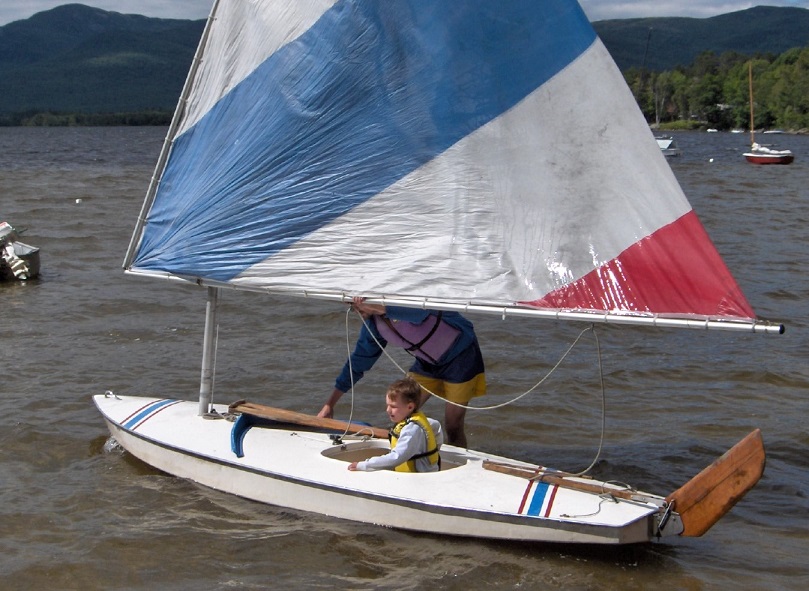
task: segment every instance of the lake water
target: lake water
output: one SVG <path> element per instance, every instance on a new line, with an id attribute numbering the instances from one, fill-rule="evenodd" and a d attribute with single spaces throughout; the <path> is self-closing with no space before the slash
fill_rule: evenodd
<path id="1" fill-rule="evenodd" d="M 760 317 L 785 322 L 788 331 L 781 336 L 597 326 L 606 384 L 606 432 L 600 460 L 592 473 L 663 494 L 673 491 L 755 427 L 761 427 L 769 458 L 763 480 L 703 538 L 682 538 L 629 548 L 571 547 L 446 538 L 401 532 L 262 505 L 221 494 L 163 474 L 116 450 L 104 451 L 108 433 L 89 396 L 109 390 L 122 394 L 197 398 L 205 303 L 205 290 L 123 275 L 121 265 L 166 129 L 159 128 L 0 129 L 0 218 L 27 229 L 22 239 L 42 248 L 42 277 L 29 283 L 0 283 L 0 341 L 3 362 L 0 407 L 0 588 L 8 590 L 261 589 L 576 589 L 802 590 L 809 587 L 809 431 L 807 424 L 809 389 L 809 265 L 809 136 L 765 136 L 796 152 L 796 163 L 785 167 L 755 167 L 743 161 L 747 135 L 683 133 L 676 136 L 684 154 L 670 163 L 697 212 Z M 315 413 L 329 392 L 347 351 L 344 306 L 225 291 L 223 303 L 214 400 L 225 403 L 241 399 Z M 538 392 L 505 409 L 468 413 L 467 430 L 471 447 L 575 471 L 588 467 L 598 449 L 602 413 L 594 341 L 588 335 Z M 546 374 L 584 326 L 573 323 L 537 322 L 473 316 L 486 359 L 489 393 L 479 404 L 496 404 L 526 390 Z M 397 372 L 384 358 L 358 387 L 354 412 L 372 422 L 386 423 L 381 393 Z M 432 401 L 426 409 L 441 418 L 440 405 Z M 348 399 L 337 411 L 347 416 Z"/>

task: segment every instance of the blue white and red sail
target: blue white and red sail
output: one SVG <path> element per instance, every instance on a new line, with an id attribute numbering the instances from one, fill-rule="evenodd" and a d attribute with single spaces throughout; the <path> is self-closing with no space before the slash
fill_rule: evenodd
<path id="1" fill-rule="evenodd" d="M 699 222 L 658 147 L 620 73 L 579 6 L 574 0 L 318 0 L 230 0 L 216 4 L 170 138 L 170 142 L 125 264 L 131 272 L 175 276 L 197 282 L 287 293 L 354 294 L 395 298 L 424 305 L 472 304 L 606 312 L 627 315 L 752 320 L 754 313 Z"/>

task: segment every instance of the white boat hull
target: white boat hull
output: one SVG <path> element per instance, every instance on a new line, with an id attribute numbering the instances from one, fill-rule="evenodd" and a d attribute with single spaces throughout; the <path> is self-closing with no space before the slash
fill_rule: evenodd
<path id="1" fill-rule="evenodd" d="M 103 396 L 93 397 L 114 438 L 131 454 L 159 470 L 225 492 L 260 502 L 355 521 L 429 533 L 513 540 L 574 543 L 624 544 L 650 541 L 654 538 L 663 498 L 639 493 L 643 500 L 627 500 L 539 482 L 483 468 L 484 460 L 534 470 L 537 466 L 451 446 L 442 447 L 442 472 L 426 474 L 407 474 L 390 471 L 352 472 L 346 469 L 349 460 L 385 452 L 388 445 L 384 440 L 353 441 L 335 445 L 327 433 L 314 432 L 300 426 L 285 424 L 249 428 L 243 438 L 243 457 L 237 457 L 231 444 L 233 423 L 225 420 L 209 420 L 197 415 L 197 403 L 153 398 Z M 603 483 L 605 492 L 623 490 Z M 591 480 L 573 479 L 590 485 L 601 484 Z M 218 413 L 227 413 L 227 407 L 217 406 Z M 680 530 L 662 533 L 678 534 Z"/>

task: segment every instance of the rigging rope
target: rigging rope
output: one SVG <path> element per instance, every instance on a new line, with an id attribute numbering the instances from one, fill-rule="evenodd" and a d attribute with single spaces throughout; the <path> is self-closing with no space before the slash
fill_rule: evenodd
<path id="1" fill-rule="evenodd" d="M 599 459 L 603 448 L 606 424 L 606 397 L 600 344 L 595 325 L 591 325 L 583 329 L 556 363 L 539 381 L 526 391 L 502 403 L 486 406 L 471 406 L 451 401 L 431 391 L 423 386 L 421 387 L 429 394 L 455 406 L 470 410 L 493 410 L 505 407 L 515 403 L 534 391 L 548 379 L 560 366 L 586 332 L 592 331 L 595 342 L 598 362 L 601 397 L 601 430 L 598 448 L 594 458 L 587 468 L 579 472 L 570 474 L 574 476 L 581 476 L 586 474 L 595 466 Z M 353 307 L 349 307 L 346 312 L 346 343 L 351 384 L 350 392 L 351 406 L 349 418 L 350 423 L 354 410 L 354 390 L 353 369 L 351 365 L 351 357 L 349 329 L 349 317 Z M 369 328 L 365 318 L 357 312 L 364 326 L 385 355 L 404 375 L 408 374 L 387 351 L 385 347 L 378 341 L 373 331 Z"/>
<path id="2" fill-rule="evenodd" d="M 350 394 L 350 408 L 348 424 L 343 435 L 344 438 L 348 433 L 348 427 L 351 423 L 353 418 L 355 397 L 354 396 L 354 390 L 353 369 L 351 361 L 351 340 L 349 332 L 349 319 L 352 308 L 350 305 L 346 311 L 345 325 L 346 337 L 346 343 L 349 371 L 349 376 L 351 381 Z"/>

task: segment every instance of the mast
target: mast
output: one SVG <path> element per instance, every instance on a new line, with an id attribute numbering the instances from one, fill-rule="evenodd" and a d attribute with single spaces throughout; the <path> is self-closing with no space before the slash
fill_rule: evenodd
<path id="1" fill-rule="evenodd" d="M 199 401 L 199 415 L 203 415 L 209 412 L 212 402 L 215 367 L 215 358 L 217 337 L 219 294 L 219 288 L 213 287 L 207 287 L 207 294 L 206 317 L 205 323 Z"/>
<path id="2" fill-rule="evenodd" d="M 645 90 L 645 80 L 647 56 L 653 28 L 649 26 L 645 49 L 641 68 L 640 77 L 639 104 L 643 105 L 643 94 Z M 660 124 L 659 123 L 657 112 L 657 98 L 653 88 L 652 92 L 655 109 L 656 126 Z"/>
<path id="3" fill-rule="evenodd" d="M 754 120 L 753 97 L 752 72 L 752 61 L 748 62 L 749 94 L 750 125 L 750 136 L 751 146 L 755 143 L 754 136 Z"/>

